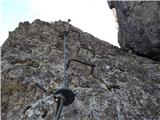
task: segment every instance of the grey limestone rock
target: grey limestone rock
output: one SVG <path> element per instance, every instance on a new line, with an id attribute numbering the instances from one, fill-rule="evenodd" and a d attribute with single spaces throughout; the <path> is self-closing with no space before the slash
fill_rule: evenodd
<path id="1" fill-rule="evenodd" d="M 100 40 L 92 35 L 70 25 L 69 39 L 67 42 L 67 62 L 68 60 L 67 78 L 69 82 L 69 86 L 74 92 L 76 96 L 74 103 L 67 107 L 65 106 L 61 115 L 61 120 L 160 120 L 160 62 L 138 56 L 134 53 L 130 54 L 106 42 Z M 52 120 L 56 110 L 56 104 L 53 98 L 53 93 L 62 85 L 64 69 L 63 66 L 63 33 L 66 28 L 66 22 L 61 21 L 50 23 L 39 20 L 36 20 L 32 23 L 25 22 L 19 24 L 15 31 L 11 32 L 8 38 L 2 47 L 2 72 L 1 70 L 2 78 L 2 120 Z"/>
<path id="2" fill-rule="evenodd" d="M 108 1 L 110 8 L 115 8 L 116 10 L 118 21 L 119 26 L 118 37 L 118 41 L 121 48 L 127 50 L 129 49 L 133 51 L 142 56 L 143 56 L 156 60 L 160 61 L 160 1 Z"/>

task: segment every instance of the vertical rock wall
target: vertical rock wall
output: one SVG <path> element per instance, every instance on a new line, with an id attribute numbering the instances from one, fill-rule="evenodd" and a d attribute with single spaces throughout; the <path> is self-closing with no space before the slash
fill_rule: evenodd
<path id="1" fill-rule="evenodd" d="M 146 58 L 140 57 L 133 53 L 133 54 L 128 53 L 106 42 L 100 40 L 91 35 L 80 30 L 71 25 L 71 30 L 69 34 L 69 39 L 67 45 L 67 56 L 68 61 L 67 77 L 70 83 L 70 87 L 74 92 L 76 96 L 74 103 L 67 107 L 65 106 L 61 115 L 61 120 L 152 120 L 160 120 L 160 63 Z M 18 28 L 14 31 L 10 33 L 9 37 L 2 47 L 2 72 L 1 70 L 2 78 L 2 120 L 53 120 L 56 108 L 56 104 L 53 99 L 53 94 L 57 88 L 61 86 L 63 79 L 63 33 L 65 30 L 66 23 L 61 21 L 50 23 L 44 22 L 36 19 L 33 23 L 24 22 L 19 24 Z"/>

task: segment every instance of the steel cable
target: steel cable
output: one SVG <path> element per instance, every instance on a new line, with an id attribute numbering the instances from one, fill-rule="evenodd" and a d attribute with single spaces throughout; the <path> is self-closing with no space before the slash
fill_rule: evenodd
<path id="1" fill-rule="evenodd" d="M 64 74 L 63 87 L 58 91 L 57 90 L 58 95 L 55 95 L 56 100 L 55 100 L 57 103 L 57 108 L 55 116 L 55 119 L 53 120 L 59 120 L 60 118 L 60 117 L 63 107 L 66 103 L 68 99 L 67 99 L 69 96 L 66 97 L 66 94 L 64 97 L 64 94 L 65 90 L 68 94 L 69 91 L 69 95 L 75 95 L 73 94 L 72 93 L 69 89 L 65 89 L 69 87 L 68 84 L 68 82 L 66 76 L 66 63 L 67 65 L 66 60 L 66 42 L 68 39 L 69 29 L 69 25 L 70 27 L 69 22 L 71 21 L 69 18 L 67 25 L 66 31 L 64 33 Z M 62 92 L 62 94 L 58 93 L 59 92 Z M 69 104 L 71 104 L 70 102 Z M 74 96 L 73 97 L 74 99 Z"/>

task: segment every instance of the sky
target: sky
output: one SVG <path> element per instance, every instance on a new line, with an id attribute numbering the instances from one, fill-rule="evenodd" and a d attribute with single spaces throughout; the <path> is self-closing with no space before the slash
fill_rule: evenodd
<path id="1" fill-rule="evenodd" d="M 59 20 L 66 21 L 71 18 L 71 24 L 79 28 L 85 32 L 87 32 L 102 40 L 106 41 L 114 45 L 118 46 L 117 34 L 118 28 L 115 15 L 113 11 L 114 10 L 109 9 L 109 7 L 107 3 L 107 0 L 0 0 L 0 47 L 8 37 L 8 32 L 11 31 L 15 30 L 16 27 L 18 27 L 18 23 L 21 22 L 27 21 L 32 22 L 36 19 L 40 19 L 44 21 L 51 22 L 57 21 Z"/>

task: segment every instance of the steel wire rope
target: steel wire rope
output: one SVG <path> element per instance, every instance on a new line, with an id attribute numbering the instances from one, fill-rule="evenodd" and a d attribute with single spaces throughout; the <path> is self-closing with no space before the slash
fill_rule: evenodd
<path id="1" fill-rule="evenodd" d="M 64 77 L 63 84 L 62 88 L 61 88 L 55 92 L 54 97 L 56 103 L 57 101 L 57 107 L 55 116 L 54 120 L 59 120 L 60 118 L 61 113 L 63 108 L 63 106 L 67 106 L 71 104 L 72 103 L 73 103 L 75 96 L 73 92 L 69 89 L 67 88 L 69 87 L 68 82 L 66 76 L 66 64 L 67 66 L 66 59 L 66 42 L 68 39 L 69 30 L 70 24 L 68 23 L 72 20 L 68 19 L 66 31 L 64 31 Z"/>

